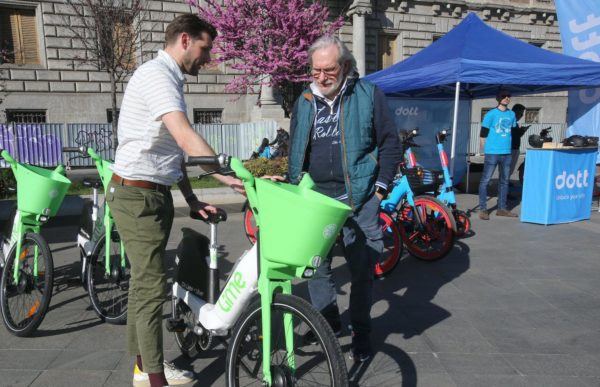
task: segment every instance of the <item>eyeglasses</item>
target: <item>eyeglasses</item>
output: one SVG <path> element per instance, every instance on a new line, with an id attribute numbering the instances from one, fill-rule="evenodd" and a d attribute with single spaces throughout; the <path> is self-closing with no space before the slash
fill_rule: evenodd
<path id="1" fill-rule="evenodd" d="M 510 98 L 511 98 L 511 95 L 505 94 L 506 95 L 501 95 L 501 99 Z"/>
<path id="2" fill-rule="evenodd" d="M 329 77 L 336 76 L 340 69 L 340 68 L 339 64 L 334 67 L 324 69 L 312 68 L 311 70 L 311 74 L 314 78 L 318 78 L 322 72 L 326 77 Z"/>

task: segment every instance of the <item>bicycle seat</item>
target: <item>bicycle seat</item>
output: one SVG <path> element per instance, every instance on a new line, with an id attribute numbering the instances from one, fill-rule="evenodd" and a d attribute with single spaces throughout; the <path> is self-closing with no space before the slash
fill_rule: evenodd
<path id="1" fill-rule="evenodd" d="M 219 208 L 218 208 L 216 214 L 211 213 L 207 213 L 209 217 L 205 218 L 203 217 L 197 212 L 190 211 L 190 216 L 192 219 L 201 220 L 208 224 L 216 224 L 222 221 L 226 221 L 227 219 L 227 213 L 223 210 Z"/>
<path id="2" fill-rule="evenodd" d="M 91 187 L 95 189 L 102 187 L 102 183 L 100 179 L 84 178 L 82 184 L 87 187 Z"/>

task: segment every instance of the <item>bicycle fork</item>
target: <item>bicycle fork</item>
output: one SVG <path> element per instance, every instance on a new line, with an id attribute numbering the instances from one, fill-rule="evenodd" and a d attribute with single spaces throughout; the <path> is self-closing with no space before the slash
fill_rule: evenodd
<path id="1" fill-rule="evenodd" d="M 22 243 L 24 238 L 23 238 L 28 229 L 39 235 L 40 231 L 40 226 L 38 225 L 24 224 L 21 212 L 18 209 L 15 215 L 13 230 L 11 235 L 9 244 L 11 247 L 15 244 L 15 257 L 13 271 L 13 281 L 17 287 L 20 283 L 20 276 L 21 262 L 23 262 L 29 252 L 23 249 Z M 33 271 L 32 269 L 33 278 L 36 284 L 39 275 L 38 266 L 39 250 L 37 244 L 34 246 L 34 250 Z"/>

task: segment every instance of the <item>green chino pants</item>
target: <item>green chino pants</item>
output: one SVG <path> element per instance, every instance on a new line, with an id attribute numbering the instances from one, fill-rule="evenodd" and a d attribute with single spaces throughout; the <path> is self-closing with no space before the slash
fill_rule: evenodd
<path id="1" fill-rule="evenodd" d="M 163 258 L 173 221 L 174 211 L 171 193 L 167 190 L 161 191 L 118 185 L 110 182 L 106 198 L 125 248 L 131 267 L 131 274 L 128 298 L 127 333 L 127 343 L 129 354 L 133 356 L 141 355 L 144 372 L 154 373 L 163 371 L 163 359 L 162 310 L 166 297 L 166 274 Z"/>

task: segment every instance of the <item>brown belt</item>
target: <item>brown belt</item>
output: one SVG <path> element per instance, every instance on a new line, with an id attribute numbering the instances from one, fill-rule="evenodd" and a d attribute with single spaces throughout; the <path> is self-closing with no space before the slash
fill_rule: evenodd
<path id="1" fill-rule="evenodd" d="M 154 190 L 159 191 L 167 191 L 171 188 L 165 185 L 143 180 L 132 180 L 123 178 L 113 173 L 111 180 L 116 184 L 126 186 L 130 186 L 134 187 Z"/>

